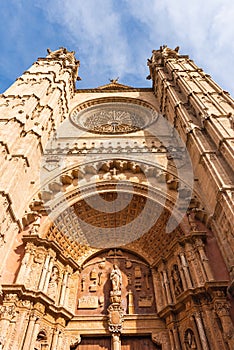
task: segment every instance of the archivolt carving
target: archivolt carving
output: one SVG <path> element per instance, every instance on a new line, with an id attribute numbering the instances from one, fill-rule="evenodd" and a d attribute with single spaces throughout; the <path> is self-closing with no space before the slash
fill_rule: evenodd
<path id="1" fill-rule="evenodd" d="M 57 177 L 52 179 L 44 185 L 40 193 L 40 197 L 44 202 L 48 202 L 53 199 L 56 194 L 56 198 L 60 192 L 63 197 L 67 193 L 76 189 L 84 191 L 85 186 L 89 186 L 100 182 L 111 181 L 115 182 L 120 180 L 125 181 L 127 186 L 127 180 L 131 184 L 141 184 L 148 187 L 147 192 L 152 186 L 152 189 L 162 191 L 163 196 L 177 196 L 177 190 L 179 184 L 179 195 L 181 200 L 186 200 L 186 184 L 183 184 L 174 174 L 170 174 L 166 168 L 166 163 L 165 168 L 154 164 L 132 161 L 127 159 L 123 160 L 115 159 L 105 161 L 88 163 L 65 171 Z"/>

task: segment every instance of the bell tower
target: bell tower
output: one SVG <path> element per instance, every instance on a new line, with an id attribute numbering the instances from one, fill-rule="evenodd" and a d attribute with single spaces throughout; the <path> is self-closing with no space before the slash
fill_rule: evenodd
<path id="1" fill-rule="evenodd" d="M 122 84 L 115 78 L 105 85 L 88 89 L 75 89 L 79 65 L 74 53 L 62 48 L 52 52 L 49 48 L 45 58 L 39 58 L 0 98 L 0 254 L 2 258 L 0 274 L 0 348 L 7 350 L 129 350 L 138 348 L 142 350 L 230 350 L 234 348 L 234 305 L 233 162 L 233 128 L 234 100 L 224 91 L 187 56 L 179 54 L 179 46 L 172 50 L 165 45 L 153 51 L 148 63 L 152 88 L 137 88 Z"/>
<path id="2" fill-rule="evenodd" d="M 229 93 L 223 90 L 187 56 L 181 56 L 178 52 L 178 46 L 174 51 L 166 46 L 162 46 L 159 50 L 153 50 L 152 57 L 148 61 L 150 72 L 149 78 L 153 80 L 153 90 L 156 98 L 160 105 L 160 111 L 174 126 L 184 141 L 191 157 L 193 165 L 195 180 L 195 188 L 199 196 L 197 200 L 199 204 L 194 208 L 194 216 L 205 221 L 214 233 L 224 257 L 228 268 L 233 279 L 234 253 L 233 228 L 233 170 L 234 166 L 233 155 L 233 111 L 234 103 Z"/>

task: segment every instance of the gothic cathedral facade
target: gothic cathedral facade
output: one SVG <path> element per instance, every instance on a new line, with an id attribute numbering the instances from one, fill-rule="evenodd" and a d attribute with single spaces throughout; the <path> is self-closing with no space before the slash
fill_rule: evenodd
<path id="1" fill-rule="evenodd" d="M 0 96 L 0 260 L 0 349 L 9 350 L 186 350 L 234 350 L 234 209 L 233 205 L 234 191 L 233 181 L 234 101 L 227 92 L 223 90 L 188 57 L 165 46 L 153 51 L 148 63 L 152 88 L 136 88 L 119 83 L 117 79 L 113 79 L 106 85 L 90 89 L 76 89 L 79 63 L 74 54 L 63 48 L 54 51 L 48 50 L 46 58 L 40 58 Z"/>

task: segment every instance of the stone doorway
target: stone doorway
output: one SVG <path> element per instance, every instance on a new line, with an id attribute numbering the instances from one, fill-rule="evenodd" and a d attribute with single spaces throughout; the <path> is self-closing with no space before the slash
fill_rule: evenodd
<path id="1" fill-rule="evenodd" d="M 151 336 L 121 336 L 121 350 L 159 350 L 163 349 L 159 346 L 153 343 L 150 337 Z M 76 349 L 77 350 L 112 350 L 111 341 L 111 337 L 99 338 L 101 337 L 91 337 L 87 338 L 82 338 L 81 342 Z"/>
<path id="2" fill-rule="evenodd" d="M 82 340 L 80 344 L 74 349 L 77 350 L 111 350 L 111 337 L 95 337 L 83 338 L 82 336 Z"/>
<path id="3" fill-rule="evenodd" d="M 159 346 L 153 343 L 150 337 L 151 336 L 133 336 L 127 337 L 127 336 L 121 338 L 121 350 L 159 350 L 163 349 Z"/>

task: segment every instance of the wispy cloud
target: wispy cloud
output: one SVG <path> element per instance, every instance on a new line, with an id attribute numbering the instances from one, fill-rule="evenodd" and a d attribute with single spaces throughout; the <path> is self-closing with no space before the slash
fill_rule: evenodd
<path id="1" fill-rule="evenodd" d="M 192 0 L 188 2 L 187 0 L 158 0 L 153 1 L 149 0 L 142 1 L 134 0 L 126 0 L 131 15 L 146 26 L 150 43 L 153 47 L 156 43 L 160 45 L 164 43 L 173 47 L 177 45 L 181 46 L 181 51 L 185 54 L 189 54 L 194 61 L 214 77 L 213 78 L 216 80 L 233 94 L 234 92 L 234 85 L 230 77 L 234 77 L 234 65 L 232 64 L 234 55 L 234 26 L 233 22 L 234 14 L 234 2 L 230 0 L 205 0 Z"/>
<path id="2" fill-rule="evenodd" d="M 45 9 L 49 21 L 60 23 L 64 26 L 68 37 L 73 46 L 78 52 L 78 56 L 83 58 L 82 66 L 84 64 L 89 75 L 95 77 L 95 80 L 109 74 L 119 75 L 121 78 L 126 72 L 126 68 L 128 65 L 128 56 L 131 49 L 128 44 L 124 29 L 121 24 L 121 13 L 117 11 L 112 1 L 106 0 L 86 0 L 85 2 L 73 0 L 68 1 L 64 0 L 57 1 L 49 0 Z M 38 1 L 37 4 L 41 5 L 43 1 Z"/>

